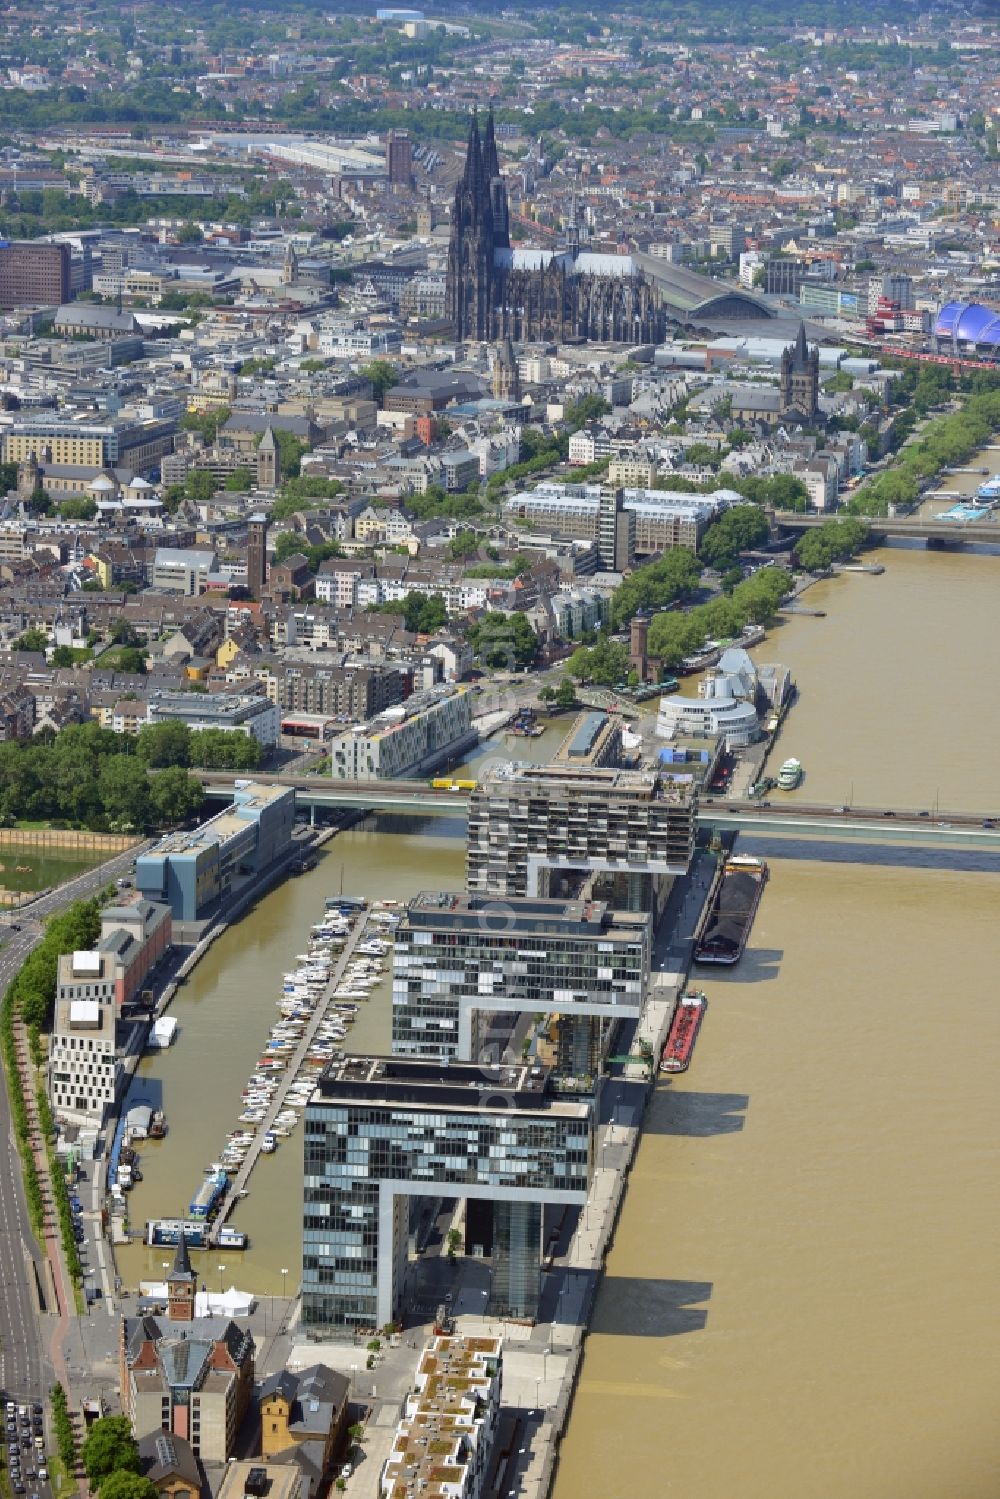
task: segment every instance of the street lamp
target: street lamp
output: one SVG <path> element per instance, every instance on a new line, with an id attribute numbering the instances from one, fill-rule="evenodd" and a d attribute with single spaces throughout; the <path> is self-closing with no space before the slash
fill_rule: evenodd
<path id="1" fill-rule="evenodd" d="M 220 1279 L 219 1281 L 220 1295 L 221 1297 L 223 1290 L 223 1276 L 226 1268 L 225 1264 L 221 1264 L 218 1266 Z"/>
<path id="2" fill-rule="evenodd" d="M 285 1305 L 284 1315 L 287 1319 L 286 1278 L 288 1273 L 287 1267 L 281 1267 L 280 1273 L 282 1278 L 282 1298 Z"/>

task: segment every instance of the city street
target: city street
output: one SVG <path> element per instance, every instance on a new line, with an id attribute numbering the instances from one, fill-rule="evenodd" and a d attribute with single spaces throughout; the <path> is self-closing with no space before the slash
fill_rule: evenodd
<path id="1" fill-rule="evenodd" d="M 0 1148 L 0 1366 L 0 1387 L 13 1397 L 39 1399 L 51 1385 L 51 1372 L 44 1351 L 31 1261 L 38 1266 L 37 1275 L 43 1276 L 44 1258 L 30 1229 L 19 1154 L 13 1132 L 6 1081 L 0 1068 L 0 1130 L 4 1143 Z M 90 896 L 131 869 L 139 848 L 135 847 L 80 875 L 0 919 L 0 991 L 4 993 L 28 955 L 43 936 L 42 920 L 76 900 Z"/>

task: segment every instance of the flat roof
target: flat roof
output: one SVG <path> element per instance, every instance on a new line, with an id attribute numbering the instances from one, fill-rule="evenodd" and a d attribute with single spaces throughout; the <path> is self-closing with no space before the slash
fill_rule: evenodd
<path id="1" fill-rule="evenodd" d="M 426 927 L 456 925 L 474 926 L 485 933 L 523 933 L 527 930 L 557 930 L 595 939 L 603 936 L 635 938 L 652 925 L 650 913 L 618 910 L 610 907 L 606 901 L 536 897 L 505 897 L 451 892 L 422 891 L 411 901 L 402 923 Z"/>
<path id="2" fill-rule="evenodd" d="M 489 1067 L 478 1064 L 392 1056 L 346 1056 L 332 1061 L 320 1079 L 313 1103 L 337 1100 L 364 1102 L 384 1101 L 390 1105 L 482 1112 L 534 1112 L 586 1120 L 590 1117 L 589 1105 L 566 1102 L 548 1093 L 550 1068 L 518 1063 Z"/>

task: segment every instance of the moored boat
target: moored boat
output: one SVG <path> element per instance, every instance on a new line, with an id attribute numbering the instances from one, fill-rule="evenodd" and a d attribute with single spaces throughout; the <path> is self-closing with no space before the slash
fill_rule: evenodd
<path id="1" fill-rule="evenodd" d="M 794 758 L 785 759 L 778 772 L 777 779 L 777 789 L 788 790 L 795 789 L 801 782 L 803 775 L 803 768 L 800 761 Z"/>
<path id="2" fill-rule="evenodd" d="M 661 1057 L 660 1070 L 669 1073 L 679 1073 L 687 1070 L 707 1004 L 706 996 L 701 991 L 688 991 L 679 999 Z"/>
<path id="3" fill-rule="evenodd" d="M 718 876 L 711 900 L 695 937 L 694 960 L 699 963 L 734 965 L 742 955 L 768 874 L 768 867 L 764 860 L 748 856 L 733 856 L 725 862 Z"/>

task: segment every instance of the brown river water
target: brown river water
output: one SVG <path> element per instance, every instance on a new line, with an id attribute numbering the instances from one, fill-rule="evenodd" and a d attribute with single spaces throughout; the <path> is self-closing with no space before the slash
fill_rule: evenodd
<path id="1" fill-rule="evenodd" d="M 730 976 L 704 979 L 710 1005 L 690 1074 L 657 1086 L 600 1293 L 557 1477 L 555 1499 L 671 1494 L 691 1499 L 990 1499 L 1000 1491 L 998 1233 L 1000 1009 L 995 999 L 1000 864 L 954 854 L 927 868 L 913 851 L 840 850 L 824 860 L 768 846 L 771 874 L 745 959 Z M 804 600 L 827 615 L 783 622 L 758 654 L 790 664 L 801 691 L 775 752 L 803 760 L 805 800 L 1000 812 L 995 745 L 1000 719 L 994 656 L 1000 629 L 1000 557 L 883 550 L 884 576 L 852 575 L 816 586 Z M 411 821 L 402 835 L 376 820 L 331 841 L 317 869 L 277 890 L 214 946 L 176 1000 L 180 1037 L 171 1050 L 141 1064 L 162 1087 L 171 1135 L 142 1152 L 145 1182 L 132 1193 L 134 1219 L 180 1213 L 235 1120 L 241 1087 L 258 1054 L 281 981 L 330 891 L 345 891 L 400 898 L 423 887 L 459 888 L 464 877 L 461 822 Z M 252 1235 L 247 1255 L 200 1257 L 203 1278 L 264 1292 L 297 1285 L 301 1202 L 300 1130 L 260 1163 L 233 1221 Z M 348 1042 L 353 1051 L 386 1047 L 389 1035 L 387 985 L 371 998 Z M 118 1254 L 126 1283 L 159 1275 L 164 1252 L 133 1247 Z M 531 746 L 491 746 L 488 754 L 546 758 L 559 734 Z"/>

